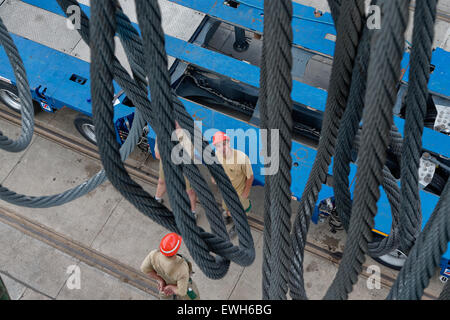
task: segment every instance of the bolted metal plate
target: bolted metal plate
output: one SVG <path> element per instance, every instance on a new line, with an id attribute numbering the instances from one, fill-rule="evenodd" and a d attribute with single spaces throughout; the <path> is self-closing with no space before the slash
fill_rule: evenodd
<path id="1" fill-rule="evenodd" d="M 422 188 L 424 188 L 430 184 L 433 178 L 436 169 L 436 165 L 432 162 L 428 160 L 426 160 L 423 155 L 420 160 L 419 169 L 419 183 Z"/>
<path id="2" fill-rule="evenodd" d="M 435 106 L 437 111 L 437 114 L 434 126 L 434 130 L 448 134 L 450 134 L 450 108 L 446 106 L 436 104 Z"/>

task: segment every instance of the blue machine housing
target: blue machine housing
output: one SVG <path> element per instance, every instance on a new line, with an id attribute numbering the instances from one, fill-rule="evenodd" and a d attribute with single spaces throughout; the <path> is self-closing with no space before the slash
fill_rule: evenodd
<path id="1" fill-rule="evenodd" d="M 90 68 L 88 63 L 19 36 L 12 35 L 23 59 L 32 91 L 33 99 L 41 103 L 45 111 L 53 112 L 65 106 L 92 117 L 92 109 L 90 97 Z M 168 55 L 175 57 L 177 61 L 171 70 L 174 89 L 187 68 L 191 66 L 239 83 L 247 85 L 257 90 L 259 86 L 260 69 L 258 67 L 217 52 L 204 48 L 193 39 L 189 43 L 166 35 L 166 47 Z M 294 50 L 319 53 L 325 56 L 333 57 L 335 44 L 328 35 L 337 35 L 330 14 L 319 17 L 314 16 L 314 9 L 294 3 Z M 204 13 L 211 17 L 259 33 L 263 31 L 263 0 L 234 1 L 239 4 L 234 8 L 222 1 L 198 0 L 170 0 Z M 244 131 L 253 129 L 259 132 L 258 126 L 252 121 L 246 121 L 188 99 L 180 98 L 194 120 L 201 120 L 205 132 L 212 128 L 223 131 L 240 128 Z M 316 149 L 294 140 L 292 146 L 292 196 L 297 199 L 301 197 L 316 155 Z M 295 80 L 293 86 L 292 99 L 303 108 L 320 118 L 325 110 L 327 93 L 324 89 L 317 88 Z M 449 70 L 447 64 L 450 58 L 450 53 L 438 48 L 434 53 L 432 62 L 436 67 L 430 78 L 430 91 L 446 99 L 450 96 Z M 122 93 L 116 106 L 114 119 L 118 142 L 123 143 L 119 132 L 127 132 L 134 118 L 134 108 L 123 104 L 126 97 Z M 449 137 L 433 130 L 425 128 L 423 138 L 423 148 L 445 157 L 449 157 Z M 379 212 L 375 219 L 375 232 L 384 235 L 389 234 L 392 220 L 389 202 L 383 191 L 378 204 Z M 438 196 L 422 189 L 420 193 L 423 213 L 423 225 L 427 221 L 438 200 Z M 24 2 L 63 16 L 63 12 L 55 1 L 25 0 Z M 252 164 L 255 177 L 255 184 L 264 185 L 264 178 L 261 161 Z M 14 75 L 10 66 L 6 63 L 0 65 L 0 76 L 10 79 L 14 83 Z M 333 197 L 333 189 L 325 184 L 319 196 L 319 201 Z M 441 274 L 446 276 L 450 257 L 450 248 L 444 255 L 441 263 L 443 270 Z M 406 52 L 402 65 L 406 72 L 403 79 L 407 83 L 409 72 L 409 54 Z M 148 140 L 152 153 L 156 134 L 150 127 Z M 405 120 L 394 116 L 394 121 L 402 134 Z M 9 61 L 4 51 L 0 47 L 0 61 Z M 356 166 L 352 165 L 349 180 L 353 179 L 356 173 Z M 81 5 L 85 13 L 89 15 L 89 7 Z M 116 92 L 120 92 L 120 88 L 116 85 Z M 328 174 L 332 175 L 331 166 Z"/>

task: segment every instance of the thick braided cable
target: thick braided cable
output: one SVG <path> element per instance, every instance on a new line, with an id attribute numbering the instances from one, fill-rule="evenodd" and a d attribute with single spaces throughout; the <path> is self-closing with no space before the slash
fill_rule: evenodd
<path id="1" fill-rule="evenodd" d="M 58 194 L 46 196 L 31 196 L 18 194 L 0 185 L 0 199 L 15 205 L 33 208 L 48 208 L 63 205 L 87 194 L 95 189 L 107 180 L 104 169 L 85 182 L 73 188 Z M 114 75 L 116 80 L 125 91 L 129 97 L 131 97 L 138 107 L 149 103 L 145 94 L 135 90 L 136 86 L 133 79 L 131 79 L 126 71 L 116 59 L 114 66 Z M 130 133 L 127 138 L 120 151 L 123 160 L 127 159 L 140 139 L 142 129 L 145 125 L 145 121 L 137 109 Z M 89 44 L 89 20 L 82 10 L 81 28 L 79 32 L 82 36 L 85 42 Z M 75 0 L 57 0 L 64 12 L 67 12 L 67 8 L 71 5 L 79 5 Z M 144 109 L 142 106 L 140 109 Z"/>
<path id="2" fill-rule="evenodd" d="M 96 129 L 96 135 L 103 138 L 98 141 L 99 149 L 106 174 L 114 186 L 121 185 L 120 192 L 125 197 L 141 211 L 148 215 L 163 226 L 175 232 L 178 231 L 174 219 L 173 214 L 165 207 L 160 204 L 155 200 L 151 201 L 147 198 L 147 194 L 140 186 L 130 179 L 125 169 L 118 153 L 118 145 L 116 140 L 114 131 L 111 126 L 113 118 L 113 110 L 110 98 L 112 85 L 112 73 L 110 69 L 115 58 L 114 54 L 115 16 L 110 17 L 112 8 L 115 10 L 115 3 L 108 3 L 108 5 L 103 7 L 99 4 L 92 5 L 92 10 L 93 16 L 99 20 L 94 25 L 94 18 L 92 20 L 91 33 L 90 37 L 96 39 L 95 43 L 91 43 L 91 49 L 92 61 L 91 65 L 92 83 L 92 87 L 94 122 Z M 139 92 L 141 96 L 145 94 Z"/>
<path id="3" fill-rule="evenodd" d="M 271 280 L 269 290 L 269 299 L 274 300 L 285 300 L 288 289 L 288 276 L 290 264 L 291 251 L 289 234 L 291 230 L 291 209 L 290 205 L 291 199 L 291 176 L 290 172 L 292 160 L 290 155 L 292 140 L 292 102 L 291 98 L 292 84 L 292 55 L 291 51 L 293 38 L 292 25 L 291 26 L 293 11 L 291 0 L 284 0 L 276 1 L 266 0 L 264 4 L 265 13 L 264 26 L 264 40 L 267 44 L 264 58 L 266 59 L 263 65 L 266 69 L 265 74 L 271 75 L 263 81 L 262 94 L 265 98 L 260 106 L 266 116 L 270 107 L 270 117 L 264 121 L 269 130 L 279 130 L 280 139 L 279 150 L 271 145 L 271 151 L 280 153 L 279 170 L 271 177 L 269 195 L 270 199 L 271 237 Z"/>
<path id="4" fill-rule="evenodd" d="M 294 250 L 290 281 L 290 294 L 293 299 L 305 299 L 306 295 L 304 287 L 303 272 L 303 260 L 305 244 L 313 209 L 326 176 L 334 149 L 338 131 L 339 123 L 346 106 L 351 83 L 351 77 L 354 66 L 359 41 L 362 34 L 365 8 L 364 1 L 344 1 L 340 10 L 347 13 L 340 16 L 337 26 L 338 33 L 336 47 L 336 55 L 334 59 L 326 110 L 324 115 L 322 132 L 315 161 L 301 199 L 292 234 L 292 244 Z"/>
<path id="5" fill-rule="evenodd" d="M 338 22 L 340 15 L 340 11 L 342 3 L 342 0 L 329 0 L 327 1 L 330 8 L 331 14 L 334 21 L 336 23 Z"/>
<path id="6" fill-rule="evenodd" d="M 197 179 L 191 182 L 193 187 L 200 186 L 197 190 L 201 202 L 204 206 L 213 232 L 219 236 L 214 236 L 200 229 L 201 236 L 208 244 L 212 251 L 227 259 L 241 265 L 249 265 L 253 262 L 255 255 L 253 240 L 248 222 L 238 199 L 236 193 L 222 167 L 213 159 L 208 159 L 212 165 L 207 165 L 215 179 L 220 183 L 219 187 L 229 208 L 236 213 L 240 206 L 243 215 L 233 216 L 236 222 L 239 239 L 239 247 L 233 245 L 228 239 L 228 234 L 225 235 L 225 227 L 217 206 L 214 202 L 214 198 L 209 189 L 205 189 L 206 183 L 198 171 L 193 168 L 186 175 L 190 180 Z M 136 64 L 143 62 L 143 52 L 141 39 L 129 20 L 118 7 L 116 14 L 118 31 L 131 65 L 137 84 L 130 83 L 133 95 L 131 96 L 137 107 L 146 117 L 151 124 L 154 120 L 148 113 L 152 106 L 145 95 L 145 86 L 141 81 L 146 77 L 142 73 L 143 68 Z M 138 209 L 158 223 L 175 232 L 179 232 L 170 213 L 165 207 L 161 206 L 147 193 L 134 183 L 126 172 L 121 171 L 113 175 L 114 179 L 120 176 L 119 181 L 113 180 L 113 184 L 122 184 L 122 193 L 128 199 L 134 199 L 137 194 L 141 202 L 136 204 Z M 201 131 L 195 132 L 192 118 L 185 109 L 182 103 L 173 95 L 176 112 L 176 116 L 182 127 L 187 128 L 192 136 L 203 136 Z M 203 141 L 203 150 L 210 149 L 210 145 Z M 115 67 L 115 76 L 117 72 Z"/>
<path id="7" fill-rule="evenodd" d="M 3 46 L 11 64 L 16 79 L 18 92 L 21 103 L 21 111 L 22 119 L 21 134 L 17 140 L 13 140 L 5 136 L 0 130 L 0 149 L 10 152 L 20 152 L 26 149 L 31 142 L 34 130 L 34 109 L 29 84 L 24 65 L 16 46 L 1 18 L 0 19 L 0 45 Z"/>
<path id="8" fill-rule="evenodd" d="M 384 166 L 383 171 L 383 176 L 382 185 L 388 198 L 391 208 L 392 221 L 391 232 L 388 237 L 383 238 L 382 241 L 370 242 L 368 246 L 370 257 L 379 257 L 389 253 L 398 248 L 399 242 L 399 233 L 398 229 L 399 219 L 400 195 L 400 189 L 395 178 L 392 174 L 387 166 Z M 390 132 L 390 136 L 391 146 L 395 146 L 393 150 L 395 155 L 400 155 L 399 150 L 401 150 L 401 146 L 396 146 L 398 143 L 402 143 L 402 140 L 398 141 L 398 133 L 397 128 L 393 125 Z M 361 134 L 361 130 L 358 130 L 358 132 L 354 138 L 353 151 L 357 153 L 360 147 Z M 347 188 L 348 193 L 344 193 L 350 203 L 350 211 L 351 209 L 351 201 L 350 193 Z M 348 225 L 343 224 L 344 229 L 348 232 Z M 340 130 L 344 129 L 341 126 Z M 351 215 L 351 211 L 349 215 Z"/>
<path id="9" fill-rule="evenodd" d="M 166 177 L 171 183 L 168 187 L 169 195 L 174 203 L 171 203 L 175 210 L 179 206 L 179 212 L 175 211 L 175 218 L 179 227 L 185 229 L 181 232 L 193 257 L 205 273 L 212 278 L 220 278 L 227 272 L 228 262 L 223 262 L 222 259 L 216 259 L 209 254 L 209 250 L 207 246 L 200 237 L 199 230 L 190 212 L 189 200 L 185 192 L 183 175 L 181 170 L 169 162 L 171 150 L 171 145 L 170 141 L 164 141 L 164 134 L 167 134 L 174 127 L 173 116 L 172 95 L 170 89 L 170 81 L 167 66 L 167 59 L 164 44 L 164 38 L 161 26 L 161 20 L 158 3 L 154 2 L 135 1 L 138 14 L 138 20 L 143 36 L 145 52 L 148 56 L 146 66 L 148 74 L 153 76 L 149 78 L 149 83 L 152 90 L 152 98 L 158 108 L 155 107 L 155 111 L 159 116 L 161 122 L 155 126 L 158 136 L 163 137 L 160 150 L 163 160 L 163 165 Z M 239 236 L 244 226 L 239 224 L 240 221 L 235 219 Z M 242 217 L 246 216 L 242 208 Z M 245 218 L 240 220 L 245 220 L 245 224 L 249 225 Z"/>
<path id="10" fill-rule="evenodd" d="M 132 63 L 136 61 L 130 61 L 133 73 L 135 79 L 132 79 L 128 73 L 115 56 L 113 62 L 114 79 L 125 92 L 128 97 L 132 100 L 137 109 L 137 114 L 142 113 L 144 118 L 150 119 L 154 116 L 151 112 L 151 104 L 148 98 L 148 92 L 145 79 L 146 78 L 145 73 L 142 67 L 139 63 Z M 116 2 L 116 9 L 117 31 L 120 38 L 125 47 L 132 41 L 126 36 L 130 34 L 130 29 L 127 24 L 129 20 L 123 13 Z M 80 23 L 81 27 L 78 31 L 84 41 L 90 46 L 90 26 L 89 19 L 85 13 L 80 8 L 81 18 Z M 67 12 L 70 6 L 79 6 L 78 0 L 57 0 L 58 4 L 64 12 Z M 138 139 L 143 128 L 138 127 L 139 133 Z"/>
<path id="11" fill-rule="evenodd" d="M 5 284 L 4 283 L 0 275 L 0 301 L 10 300 L 10 297 L 7 289 Z"/>
<path id="12" fill-rule="evenodd" d="M 441 300 L 450 300 L 450 281 L 447 281 L 447 282 L 444 287 L 438 299 Z"/>
<path id="13" fill-rule="evenodd" d="M 231 211 L 237 227 L 237 232 L 239 236 L 239 246 L 234 246 L 230 241 L 219 209 L 212 193 L 207 187 L 207 184 L 197 167 L 192 164 L 183 164 L 183 173 L 189 180 L 196 191 L 204 208 L 213 233 L 218 235 L 219 238 L 211 239 L 210 235 L 205 235 L 210 243 L 213 247 L 220 247 L 219 251 L 221 255 L 241 265 L 248 265 L 253 262 L 255 255 L 253 239 L 251 234 L 246 215 L 244 213 L 236 193 L 222 167 L 214 157 L 205 156 L 205 160 L 208 168 L 213 176 L 219 184 L 219 188 L 222 193 L 224 199 Z M 145 62 L 142 43 L 138 33 L 132 25 L 128 18 L 119 9 L 117 14 L 118 32 L 130 61 L 130 65 L 138 70 L 137 64 Z M 177 97 L 172 93 L 172 97 L 175 109 L 175 117 L 179 122 L 182 127 L 188 130 L 192 137 L 203 137 L 201 130 L 194 126 L 193 120 Z M 201 145 L 197 146 L 197 151 L 202 154 L 211 154 L 211 148 L 207 142 L 203 139 Z M 146 195 L 149 201 L 154 201 L 150 195 Z M 149 119 L 151 125 L 155 119 Z M 240 208 L 241 214 L 236 214 Z"/>
<path id="14" fill-rule="evenodd" d="M 218 187 L 235 223 L 239 241 L 239 246 L 234 246 L 228 239 L 228 234 L 223 239 L 228 241 L 221 241 L 220 245 L 222 249 L 221 255 L 234 262 L 240 265 L 247 266 L 253 263 L 255 255 L 254 243 L 247 217 L 243 209 L 236 192 L 222 166 L 212 154 L 212 146 L 205 140 L 203 140 L 201 150 L 199 145 L 196 149 L 203 153 L 205 162 L 211 174 L 217 183 Z M 193 119 L 186 110 L 184 106 L 177 97 L 173 95 L 174 106 L 175 110 L 175 116 L 181 127 L 186 128 L 192 137 L 203 137 L 201 130 L 195 125 Z M 219 211 L 213 195 L 211 194 L 209 189 L 206 189 L 208 193 L 203 189 L 198 189 L 197 194 L 202 193 L 208 199 L 200 200 L 206 210 L 207 218 L 211 225 L 220 224 L 219 228 L 222 228 L 223 222 L 221 215 L 217 215 Z M 189 172 L 192 169 L 186 168 L 194 165 L 183 165 L 183 171 L 195 189 L 196 184 L 207 186 L 199 171 L 192 177 Z M 216 232 L 220 237 L 221 235 L 220 231 Z M 210 201 L 209 205 L 205 202 Z M 216 233 L 213 229 L 211 230 Z"/>
<path id="15" fill-rule="evenodd" d="M 422 232 L 419 235 L 392 287 L 387 299 L 408 300 L 420 300 L 425 289 L 428 285 L 431 278 L 435 273 L 440 261 L 442 255 L 446 252 L 450 238 L 450 179 L 448 179 L 445 188 L 435 209 Z"/>
<path id="16" fill-rule="evenodd" d="M 422 215 L 420 203 L 418 175 L 418 170 L 422 153 L 422 137 L 424 125 L 424 121 L 427 111 L 428 87 L 428 83 L 430 75 L 430 67 L 432 55 L 432 49 L 434 34 L 434 27 L 437 11 L 437 0 L 430 0 L 426 1 L 418 1 L 416 7 L 414 15 L 413 44 L 411 55 L 411 63 L 407 94 L 406 99 L 406 110 L 403 151 L 401 165 L 401 196 L 400 233 L 401 249 L 403 252 L 408 253 L 421 229 L 422 223 Z"/>
<path id="17" fill-rule="evenodd" d="M 102 137 L 98 144 L 103 163 L 106 173 L 111 180 L 111 175 L 118 175 L 125 170 L 117 151 L 118 147 L 117 143 L 114 138 L 114 133 L 111 126 L 113 117 L 113 112 L 110 99 L 114 93 L 112 84 L 113 74 L 111 70 L 111 64 L 114 59 L 115 11 L 115 4 L 111 2 L 99 3 L 101 2 L 92 2 L 91 38 L 95 38 L 96 42 L 92 46 L 91 50 L 92 56 L 91 70 L 92 76 L 92 86 L 91 86 L 94 109 L 94 120 L 97 135 Z M 132 203 L 139 206 L 139 199 L 134 198 Z M 200 261 L 199 266 L 204 270 L 206 265 Z M 218 267 L 226 267 L 219 271 L 226 272 L 227 267 L 223 264 Z M 119 185 L 119 191 L 124 190 L 124 185 Z M 214 274 L 214 270 L 208 270 L 210 274 Z M 186 241 L 188 247 L 193 243 Z M 194 252 L 194 259 L 199 257 Z M 209 253 L 207 248 L 203 252 Z M 194 221 L 193 217 L 187 217 Z M 179 232 L 184 236 L 184 232 Z"/>
<path id="18" fill-rule="evenodd" d="M 262 296 L 263 300 L 269 300 L 269 291 L 271 279 L 271 267 L 272 263 L 271 242 L 271 213 L 270 215 L 271 199 L 270 195 L 272 175 L 265 175 L 264 202 L 264 216 L 263 253 L 262 276 Z M 262 108 L 261 106 L 267 104 L 267 100 L 266 91 L 260 90 L 259 98 L 260 118 L 260 128 L 266 132 L 266 139 L 263 139 L 263 143 L 262 148 L 264 148 L 264 153 L 262 154 L 270 155 L 271 149 L 269 141 L 271 141 L 271 137 L 268 123 L 269 119 L 268 114 L 268 108 Z M 266 64 L 268 45 L 269 47 L 268 41 L 263 41 L 260 80 L 260 88 L 266 87 L 268 80 L 268 73 Z M 270 14 L 268 20 L 273 16 Z M 263 23 L 267 24 L 267 20 Z"/>
<path id="19" fill-rule="evenodd" d="M 368 252 L 371 257 L 379 257 L 390 253 L 394 250 L 397 249 L 400 243 L 399 236 L 399 220 L 400 198 L 400 189 L 395 178 L 393 176 L 389 169 L 385 165 L 383 168 L 383 176 L 382 185 L 384 189 L 391 207 L 391 214 L 392 218 L 391 229 L 390 234 L 386 237 L 385 237 L 380 241 L 373 241 L 368 243 Z"/>
<path id="20" fill-rule="evenodd" d="M 333 163 L 334 190 L 337 212 L 345 230 L 348 230 L 352 203 L 348 176 L 350 173 L 350 164 L 352 161 L 352 146 L 355 145 L 355 138 L 358 132 L 364 106 L 364 100 L 366 92 L 367 75 L 370 57 L 370 42 L 372 32 L 365 26 L 359 47 L 355 65 L 352 77 L 352 84 L 350 89 L 349 100 L 340 125 L 337 141 L 336 153 Z M 377 257 L 388 253 L 397 248 L 399 243 L 398 228 L 399 190 L 394 178 L 386 167 L 383 171 L 384 174 L 383 185 L 390 201 L 393 220 L 390 236 L 378 242 L 371 242 L 369 245 L 369 254 L 373 257 Z M 394 151 L 397 150 L 398 141 L 394 138 L 396 133 L 393 129 L 391 137 L 391 147 Z M 376 5 L 376 0 L 371 2 Z"/>
<path id="21" fill-rule="evenodd" d="M 110 180 L 114 185 L 119 184 L 118 190 L 131 201 L 142 212 L 154 220 L 170 230 L 178 233 L 182 233 L 176 225 L 175 221 L 171 212 L 159 204 L 138 185 L 131 180 L 124 169 L 119 163 L 116 156 L 114 160 L 107 163 L 111 165 L 116 169 Z M 217 237 L 207 233 L 199 227 L 196 231 L 200 238 L 204 240 L 212 251 L 227 257 L 227 260 L 221 260 L 225 270 L 229 264 L 229 258 L 233 258 L 240 263 L 244 260 L 240 251 L 229 242 L 224 242 L 223 237 L 224 233 L 222 232 L 222 237 Z M 117 18 L 119 22 L 119 26 L 125 27 L 124 23 L 124 16 L 119 11 Z M 143 97 L 142 88 L 138 88 L 136 92 L 141 100 Z M 120 29 L 118 34 L 124 36 L 121 38 L 128 38 L 122 33 Z M 148 115 L 148 111 L 144 109 L 144 113 Z M 217 229 L 213 223 L 212 228 Z M 125 40 L 125 47 L 127 48 Z M 132 67 L 135 65 L 131 63 Z"/>
<path id="22" fill-rule="evenodd" d="M 371 31 L 365 26 L 358 50 L 355 66 L 353 71 L 352 82 L 347 107 L 342 118 L 337 140 L 336 154 L 333 160 L 333 172 L 334 184 L 333 186 L 337 213 L 342 223 L 345 230 L 348 230 L 352 204 L 349 186 L 350 163 L 352 162 L 352 153 L 355 137 L 359 129 L 364 107 L 364 100 L 366 92 L 367 75 L 370 58 L 370 47 Z"/>
<path id="23" fill-rule="evenodd" d="M 220 278 L 228 271 L 229 263 L 217 260 L 209 253 L 209 249 L 204 241 L 197 241 L 201 238 L 196 227 L 195 219 L 190 210 L 190 202 L 186 190 L 182 168 L 171 161 L 171 151 L 175 146 L 170 137 L 175 130 L 174 113 L 166 53 L 164 34 L 161 24 L 161 16 L 159 6 L 156 1 L 148 1 L 136 0 L 136 6 L 137 16 L 141 30 L 146 60 L 145 68 L 151 92 L 153 107 L 157 121 L 153 124 L 160 143 L 160 151 L 166 180 L 171 182 L 167 184 L 167 189 L 177 225 L 180 229 L 183 238 L 193 258 L 204 272 L 214 278 Z"/>
<path id="24" fill-rule="evenodd" d="M 366 99 L 366 107 L 363 114 L 363 120 L 362 147 L 358 155 L 358 166 L 355 196 L 352 211 L 349 230 L 341 265 L 332 284 L 325 295 L 325 299 L 346 299 L 356 283 L 368 250 L 368 244 L 372 239 L 372 231 L 374 224 L 374 217 L 377 211 L 377 204 L 380 194 L 379 187 L 382 181 L 382 172 L 386 157 L 386 153 L 389 143 L 389 134 L 393 120 L 393 113 L 392 109 L 396 101 L 398 84 L 400 76 L 400 65 L 404 50 L 404 35 L 408 21 L 408 0 L 393 1 L 389 0 L 382 0 L 381 4 L 384 15 L 382 29 L 375 32 L 373 46 L 374 50 L 369 67 L 369 75 Z"/>
<path id="25" fill-rule="evenodd" d="M 207 166 L 211 173 L 218 183 L 221 192 L 232 213 L 235 219 L 240 243 L 242 250 L 236 247 L 230 250 L 235 252 L 233 260 L 248 264 L 244 260 L 250 261 L 254 255 L 253 241 L 245 214 L 233 214 L 236 212 L 243 211 L 237 196 L 231 184 L 222 167 L 214 164 L 218 161 L 212 157 L 207 159 Z M 207 188 L 207 184 L 200 173 L 193 165 L 187 164 L 183 164 L 183 172 L 191 183 L 199 196 L 200 201 L 206 210 L 207 217 L 212 227 L 212 232 L 228 240 L 228 235 L 212 192 Z M 131 58 L 130 64 L 137 69 L 141 69 L 145 62 L 141 40 L 138 33 L 132 25 L 127 16 L 119 10 L 117 15 L 118 31 L 119 35 L 122 40 L 127 56 Z M 192 118 L 186 111 L 183 105 L 173 93 L 172 95 L 176 117 L 179 121 L 180 125 L 190 133 L 192 137 L 203 137 L 203 133 L 196 128 L 195 129 Z M 197 147 L 197 151 L 202 154 L 211 149 L 204 139 L 202 139 L 202 145 Z M 193 166 L 192 168 L 186 168 L 189 166 Z M 152 119 L 149 123 L 153 123 Z"/>
<path id="26" fill-rule="evenodd" d="M 355 65 L 352 77 L 352 83 L 347 107 L 342 118 L 337 140 L 336 154 L 333 161 L 334 194 L 335 194 L 337 212 L 345 230 L 348 230 L 352 202 L 350 193 L 348 176 L 350 172 L 350 164 L 352 161 L 352 146 L 359 128 L 364 106 L 364 100 L 366 92 L 367 74 L 370 57 L 370 41 L 372 32 L 365 26 L 359 47 Z M 384 244 L 380 242 L 369 245 L 370 255 L 377 256 L 390 248 L 394 251 L 397 240 L 396 234 L 392 233 L 389 240 L 383 240 Z M 400 142 L 400 151 L 401 149 L 402 139 L 401 135 L 396 138 L 399 132 L 391 131 L 391 147 L 394 153 L 398 154 L 399 150 L 398 146 Z M 397 212 L 398 212 L 395 200 L 397 195 L 397 189 L 393 190 L 391 205 L 395 205 L 392 212 L 395 223 L 398 219 Z M 389 175 L 385 175 L 384 183 L 390 183 L 385 186 L 392 186 L 392 180 L 389 179 Z M 393 231 L 398 232 L 393 224 Z M 378 2 L 373 0 L 371 4 L 375 4 Z M 378 244 L 383 250 L 377 249 Z M 392 241 L 395 237 L 396 241 Z"/>

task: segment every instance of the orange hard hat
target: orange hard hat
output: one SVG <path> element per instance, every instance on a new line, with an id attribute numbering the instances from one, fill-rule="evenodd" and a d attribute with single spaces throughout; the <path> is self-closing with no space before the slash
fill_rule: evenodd
<path id="1" fill-rule="evenodd" d="M 182 241 L 182 237 L 179 235 L 175 233 L 170 233 L 163 237 L 160 244 L 160 252 L 164 255 L 168 257 L 174 256 L 177 253 L 181 246 Z"/>
<path id="2" fill-rule="evenodd" d="M 213 137 L 213 143 L 214 145 L 221 142 L 225 141 L 229 141 L 230 140 L 229 137 L 223 132 L 219 131 L 215 133 Z"/>

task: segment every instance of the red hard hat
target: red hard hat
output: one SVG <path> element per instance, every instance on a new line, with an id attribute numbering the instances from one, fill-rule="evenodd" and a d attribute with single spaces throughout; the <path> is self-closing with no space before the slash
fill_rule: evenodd
<path id="1" fill-rule="evenodd" d="M 223 132 L 219 131 L 215 133 L 213 137 L 213 143 L 214 145 L 221 142 L 225 141 L 229 141 L 230 140 L 229 137 Z"/>
<path id="2" fill-rule="evenodd" d="M 182 237 L 175 233 L 170 233 L 165 236 L 161 241 L 160 246 L 160 252 L 164 255 L 169 257 L 173 256 L 177 253 L 181 246 L 182 241 Z"/>

